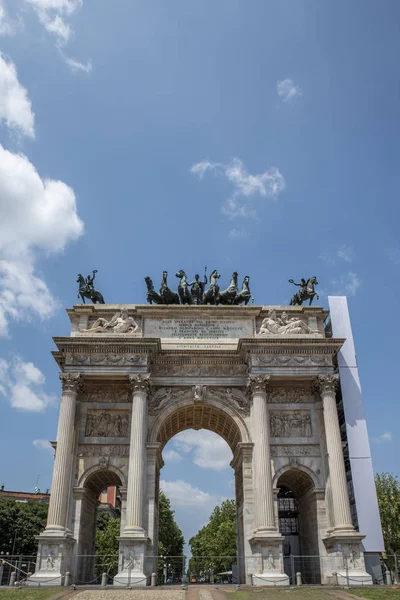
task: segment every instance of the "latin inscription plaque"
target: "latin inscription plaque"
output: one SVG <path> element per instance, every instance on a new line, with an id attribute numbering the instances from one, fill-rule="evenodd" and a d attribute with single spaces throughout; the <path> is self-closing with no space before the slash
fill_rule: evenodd
<path id="1" fill-rule="evenodd" d="M 247 338 L 253 338 L 253 319 L 197 319 L 183 318 L 181 319 L 145 319 L 144 324 L 144 337 L 149 337 L 192 340 L 209 340 Z"/>

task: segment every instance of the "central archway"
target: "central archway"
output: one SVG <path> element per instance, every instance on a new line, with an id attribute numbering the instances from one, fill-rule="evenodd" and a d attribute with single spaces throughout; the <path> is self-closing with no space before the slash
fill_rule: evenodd
<path id="1" fill-rule="evenodd" d="M 202 402 L 187 401 L 178 403 L 174 407 L 170 407 L 161 414 L 157 415 L 150 427 L 149 439 L 150 445 L 156 444 L 161 452 L 167 443 L 177 434 L 190 429 L 199 430 L 203 429 L 211 431 L 217 434 L 228 444 L 233 456 L 230 466 L 234 469 L 235 477 L 235 492 L 237 516 L 236 544 L 238 561 L 239 581 L 244 581 L 245 573 L 244 563 L 245 549 L 245 541 L 249 536 L 244 534 L 244 512 L 245 495 L 243 491 L 243 458 L 241 450 L 242 445 L 251 446 L 248 430 L 243 415 L 232 405 L 227 405 L 208 394 L 206 401 Z M 154 494 L 154 552 L 157 548 L 158 534 L 158 502 L 160 471 L 163 465 L 162 460 L 160 466 L 156 471 Z"/>

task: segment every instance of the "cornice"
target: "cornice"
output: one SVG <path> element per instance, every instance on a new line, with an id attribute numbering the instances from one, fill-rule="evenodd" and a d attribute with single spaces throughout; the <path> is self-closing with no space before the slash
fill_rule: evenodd
<path id="1" fill-rule="evenodd" d="M 258 337 L 253 339 L 240 339 L 238 345 L 238 352 L 244 354 L 250 353 L 253 354 L 297 354 L 301 355 L 318 354 L 322 354 L 335 355 L 340 349 L 346 340 L 342 338 L 317 338 L 307 339 L 305 336 L 300 339 L 278 337 L 276 338 L 262 338 Z"/>
<path id="2" fill-rule="evenodd" d="M 161 351 L 161 343 L 159 338 L 119 338 L 111 337 L 92 338 L 94 337 L 53 337 L 53 340 L 57 347 L 59 352 L 63 354 L 66 352 L 73 353 L 105 353 L 109 352 L 122 353 L 143 353 L 147 354 Z"/>

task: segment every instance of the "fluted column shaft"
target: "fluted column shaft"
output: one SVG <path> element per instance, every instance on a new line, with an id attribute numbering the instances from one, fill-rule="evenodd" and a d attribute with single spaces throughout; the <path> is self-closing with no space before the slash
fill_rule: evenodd
<path id="1" fill-rule="evenodd" d="M 267 400 L 266 393 L 269 380 L 269 376 L 254 376 L 249 379 L 249 389 L 252 396 L 252 423 L 254 447 L 253 456 L 254 477 L 255 489 L 255 523 L 256 533 L 276 531 L 274 512 L 274 500 L 272 482 L 272 477 Z"/>
<path id="2" fill-rule="evenodd" d="M 338 376 L 320 375 L 317 380 L 321 395 L 323 406 L 324 421 L 330 477 L 332 502 L 334 515 L 334 531 L 345 531 L 354 530 L 352 523 L 351 516 L 346 474 L 343 453 L 336 401 L 336 391 L 338 383 Z"/>
<path id="3" fill-rule="evenodd" d="M 124 534 L 140 536 L 144 534 L 143 518 L 146 482 L 145 478 L 147 461 L 146 451 L 147 431 L 147 398 L 150 386 L 149 376 L 136 375 L 129 377 L 132 393 L 132 405 L 129 461 L 126 510 L 126 523 Z"/>
<path id="4" fill-rule="evenodd" d="M 57 532 L 63 532 L 66 528 L 67 514 L 73 457 L 73 438 L 75 415 L 76 399 L 80 382 L 80 375 L 67 373 L 61 373 L 60 378 L 62 385 L 62 393 L 58 425 L 57 444 L 53 474 L 46 532 L 54 531 Z"/>

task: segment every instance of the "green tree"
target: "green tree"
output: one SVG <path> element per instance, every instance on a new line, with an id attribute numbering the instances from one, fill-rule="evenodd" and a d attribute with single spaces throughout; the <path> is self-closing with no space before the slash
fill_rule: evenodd
<path id="1" fill-rule="evenodd" d="M 183 556 L 184 538 L 182 532 L 176 522 L 174 516 L 175 512 L 171 508 L 170 501 L 161 489 L 159 495 L 159 529 L 158 554 L 170 557 L 175 556 L 173 557 Z"/>
<path id="2" fill-rule="evenodd" d="M 100 575 L 106 571 L 110 577 L 116 576 L 118 569 L 118 560 L 119 544 L 117 539 L 120 534 L 120 519 L 110 517 L 106 512 L 98 511 L 96 526 L 96 575 Z"/>
<path id="3" fill-rule="evenodd" d="M 189 566 L 189 571 L 195 573 L 213 568 L 215 573 L 231 570 L 231 566 L 236 560 L 237 551 L 236 544 L 236 504 L 234 500 L 226 500 L 219 506 L 215 507 L 208 524 L 201 529 L 196 535 L 189 540 L 192 556 Z"/>
<path id="4" fill-rule="evenodd" d="M 398 477 L 389 473 L 378 473 L 375 477 L 375 483 L 376 487 L 385 548 L 387 554 L 391 555 L 400 550 L 400 483 Z"/>
<path id="5" fill-rule="evenodd" d="M 0 499 L 0 551 L 6 553 L 22 554 L 28 556 L 32 556 L 36 554 L 37 550 L 37 543 L 36 536 L 40 534 L 46 526 L 48 509 L 47 503 L 29 501 L 25 503 L 16 502 L 13 498 L 6 498 L 4 497 Z"/>

